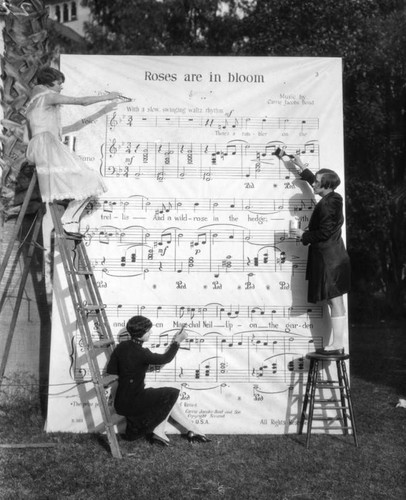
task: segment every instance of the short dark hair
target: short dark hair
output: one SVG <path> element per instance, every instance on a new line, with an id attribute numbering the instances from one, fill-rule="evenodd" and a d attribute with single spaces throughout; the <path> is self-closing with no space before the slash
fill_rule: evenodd
<path id="1" fill-rule="evenodd" d="M 326 189 L 330 189 L 335 190 L 341 183 L 341 182 L 340 178 L 337 173 L 332 170 L 324 168 L 317 171 L 315 175 L 319 174 L 321 177 L 320 183 L 320 187 Z"/>
<path id="2" fill-rule="evenodd" d="M 141 337 L 152 328 L 152 322 L 147 318 L 143 316 L 134 316 L 129 319 L 127 323 L 126 328 L 131 337 L 139 338 Z"/>
<path id="3" fill-rule="evenodd" d="M 39 69 L 36 75 L 37 77 L 37 84 L 42 85 L 50 86 L 53 82 L 58 81 L 64 82 L 65 78 L 64 74 L 58 70 L 54 68 L 48 67 L 44 67 Z"/>

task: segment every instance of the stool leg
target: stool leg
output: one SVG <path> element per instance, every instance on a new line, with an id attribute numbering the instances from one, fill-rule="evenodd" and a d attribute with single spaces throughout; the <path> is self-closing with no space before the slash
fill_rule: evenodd
<path id="1" fill-rule="evenodd" d="M 312 373 L 314 365 L 314 360 L 310 360 L 310 366 L 309 368 L 307 381 L 305 394 L 302 409 L 300 423 L 298 434 L 301 435 L 303 430 L 304 424 L 306 417 L 306 412 L 308 404 L 309 397 L 309 393 L 311 385 Z"/>
<path id="2" fill-rule="evenodd" d="M 310 389 L 310 397 L 309 395 L 310 402 L 308 416 L 307 436 L 306 441 L 306 448 L 309 448 L 313 420 L 314 404 L 316 386 L 317 382 L 318 368 L 318 360 L 315 360 L 312 372 L 312 375 L 310 383 L 311 384 Z"/>
<path id="3" fill-rule="evenodd" d="M 338 379 L 339 385 L 340 395 L 342 410 L 342 416 L 344 428 L 344 435 L 348 435 L 348 422 L 346 409 L 347 409 L 346 397 L 345 397 L 347 390 L 343 376 L 342 370 L 342 366 L 345 362 L 341 360 L 336 361 Z"/>
<path id="4" fill-rule="evenodd" d="M 358 441 L 355 422 L 354 414 L 352 404 L 352 400 L 351 396 L 348 376 L 346 368 L 345 362 L 343 362 L 343 367 L 342 365 L 344 382 L 347 396 L 348 404 L 349 415 L 352 427 L 353 436 L 354 440 L 355 446 L 358 447 Z"/>

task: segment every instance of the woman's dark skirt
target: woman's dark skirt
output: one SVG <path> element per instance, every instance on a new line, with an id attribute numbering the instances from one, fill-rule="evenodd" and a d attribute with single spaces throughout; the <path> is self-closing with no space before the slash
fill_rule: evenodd
<path id="1" fill-rule="evenodd" d="M 308 286 L 308 302 L 313 303 L 334 298 L 342 295 L 350 291 L 350 282 L 351 276 L 350 261 L 342 240 L 337 242 L 325 244 L 310 245 L 306 273 L 306 279 L 309 281 Z"/>
<path id="2" fill-rule="evenodd" d="M 152 433 L 155 427 L 156 427 L 167 418 L 170 412 L 177 400 L 179 395 L 179 390 L 175 388 L 165 387 L 161 388 L 146 388 L 139 397 L 137 397 L 135 402 L 137 409 L 136 413 L 132 415 L 126 415 L 127 424 L 125 438 L 131 441 Z"/>

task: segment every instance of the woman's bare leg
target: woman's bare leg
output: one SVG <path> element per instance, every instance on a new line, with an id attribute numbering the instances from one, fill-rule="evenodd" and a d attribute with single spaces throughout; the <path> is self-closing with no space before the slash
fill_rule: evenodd
<path id="1" fill-rule="evenodd" d="M 91 197 L 85 199 L 79 200 L 72 200 L 68 205 L 64 213 L 61 218 L 62 225 L 67 232 L 75 233 L 79 232 L 79 221 L 83 211 L 91 198 Z"/>
<path id="2" fill-rule="evenodd" d="M 153 430 L 153 434 L 157 436 L 163 440 L 169 443 L 169 439 L 167 436 L 165 431 L 167 422 L 169 417 L 174 420 L 176 424 L 180 426 L 184 434 L 190 433 L 194 436 L 189 440 L 200 441 L 198 442 L 206 441 L 210 441 L 200 430 L 185 414 L 177 401 L 172 408 L 167 418 L 162 422 Z"/>
<path id="3" fill-rule="evenodd" d="M 347 337 L 347 320 L 346 311 L 344 303 L 343 296 L 339 296 L 329 300 L 329 304 L 331 311 L 332 333 L 332 338 L 330 344 L 324 349 L 329 350 L 343 349 L 345 345 Z"/>
<path id="4" fill-rule="evenodd" d="M 168 419 L 170 415 L 169 413 L 165 420 L 162 421 L 158 426 L 154 428 L 153 433 L 154 434 L 167 442 L 169 442 L 169 438 L 167 437 L 166 432 L 165 432 Z"/>
<path id="5" fill-rule="evenodd" d="M 335 317 L 344 316 L 346 315 L 346 310 L 345 308 L 343 296 L 342 295 L 328 300 L 331 310 L 331 317 Z"/>
<path id="6" fill-rule="evenodd" d="M 184 432 L 186 433 L 190 431 L 196 434 L 203 435 L 199 428 L 189 419 L 180 407 L 179 403 L 175 403 L 170 413 L 170 417 L 183 428 Z"/>

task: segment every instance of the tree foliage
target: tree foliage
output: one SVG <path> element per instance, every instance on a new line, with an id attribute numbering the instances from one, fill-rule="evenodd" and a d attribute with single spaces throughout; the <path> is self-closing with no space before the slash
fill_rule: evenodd
<path id="1" fill-rule="evenodd" d="M 371 293 L 381 287 L 399 311 L 405 300 L 406 233 L 406 215 L 405 211 L 406 197 L 406 0 L 398 0 L 263 0 L 115 0 L 90 0 L 90 4 L 97 23 L 87 30 L 92 52 L 131 54 L 221 55 L 341 57 L 343 61 L 344 126 L 345 134 L 345 167 L 349 200 L 347 208 L 349 237 L 348 246 L 353 261 L 363 265 L 353 265 L 355 287 L 365 282 L 365 275 L 374 275 L 368 282 Z"/>
<path id="2" fill-rule="evenodd" d="M 224 2 L 217 0 L 134 0 L 130 2 L 123 0 L 117 0 L 113 3 L 109 0 L 91 0 L 89 3 L 97 24 L 89 25 L 87 35 L 96 52 L 127 54 L 175 54 L 179 55 L 200 54 L 222 54 L 231 52 L 236 33 L 238 22 L 235 1 L 231 0 Z"/>

